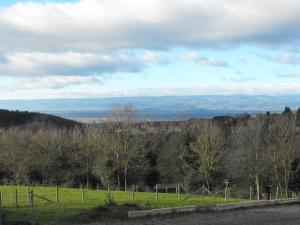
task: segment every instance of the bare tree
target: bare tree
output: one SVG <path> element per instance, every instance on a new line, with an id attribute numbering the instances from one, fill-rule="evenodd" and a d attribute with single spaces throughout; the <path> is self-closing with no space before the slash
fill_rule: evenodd
<path id="1" fill-rule="evenodd" d="M 86 186 L 89 187 L 90 179 L 90 175 L 95 162 L 96 156 L 100 156 L 98 155 L 103 152 L 103 135 L 101 131 L 98 127 L 91 125 L 87 125 L 84 130 L 84 135 L 83 137 L 81 151 L 80 151 L 82 159 L 83 160 L 85 161 L 86 175 Z"/>
<path id="2" fill-rule="evenodd" d="M 224 141 L 223 134 L 220 128 L 212 123 L 211 121 L 204 121 L 196 138 L 195 142 L 191 144 L 191 150 L 196 154 L 199 168 L 198 167 L 201 177 L 203 177 L 206 182 L 207 187 L 209 190 L 211 178 L 217 170 L 224 153 Z"/>
<path id="3" fill-rule="evenodd" d="M 294 115 L 290 114 L 279 115 L 273 117 L 269 129 L 268 146 L 269 156 L 271 160 L 274 173 L 279 187 L 282 193 L 288 196 L 289 183 L 291 174 L 291 166 L 296 157 L 297 150 L 296 145 L 296 139 L 297 135 L 296 124 Z"/>
<path id="4" fill-rule="evenodd" d="M 255 185 L 256 189 L 257 198 L 259 201 L 261 192 L 260 190 L 261 186 L 261 181 L 265 175 L 266 171 L 267 161 L 267 154 L 265 136 L 266 129 L 266 125 L 263 117 L 260 117 L 248 120 L 246 123 L 239 126 L 234 130 L 233 135 L 234 156 L 233 160 L 235 165 L 238 166 L 234 169 L 237 171 L 244 171 L 249 177 Z"/>
<path id="5" fill-rule="evenodd" d="M 58 130 L 53 128 L 46 130 L 38 130 L 37 132 L 33 133 L 30 154 L 31 159 L 35 160 L 36 165 L 41 167 L 42 174 L 44 183 L 50 183 L 51 181 L 50 179 L 54 173 L 57 175 L 57 169 L 58 171 L 57 165 L 58 161 L 57 157 L 61 154 L 63 154 L 64 144 L 66 140 L 64 138 L 64 133 L 62 130 Z"/>
<path id="6" fill-rule="evenodd" d="M 117 184 L 118 190 L 120 190 L 121 184 L 121 140 L 121 136 L 119 132 L 117 132 L 113 129 L 109 134 L 106 138 L 106 154 L 107 158 L 110 158 L 112 162 L 112 164 L 117 173 Z"/>
<path id="7" fill-rule="evenodd" d="M 114 163 L 117 168 L 118 172 L 118 185 L 120 185 L 120 168 L 122 168 L 124 175 L 124 188 L 127 192 L 127 175 L 130 165 L 135 157 L 137 152 L 137 148 L 135 144 L 134 137 L 134 126 L 138 122 L 136 113 L 132 104 L 127 104 L 123 106 L 116 106 L 112 108 L 109 119 L 111 126 L 112 136 L 111 134 L 112 142 L 112 149 L 114 157 Z"/>
<path id="8" fill-rule="evenodd" d="M 12 172 L 14 180 L 18 185 L 20 181 L 21 182 L 28 182 L 25 180 L 26 172 L 25 166 L 26 168 L 30 162 L 27 157 L 30 152 L 28 151 L 31 143 L 31 133 L 25 130 L 20 130 L 16 128 L 12 128 L 4 132 L 0 136 L 0 162 L 1 168 L 0 166 L 1 171 L 9 174 Z"/>
<path id="9" fill-rule="evenodd" d="M 70 163 L 70 167 L 69 171 L 71 178 L 69 182 L 71 182 L 73 185 L 75 182 L 75 175 L 77 170 L 81 170 L 80 165 L 79 167 L 81 160 L 81 155 L 80 153 L 82 149 L 83 143 L 82 145 L 83 140 L 83 136 L 84 136 L 82 131 L 83 130 L 78 127 L 75 127 L 75 128 L 68 132 L 68 139 Z"/>

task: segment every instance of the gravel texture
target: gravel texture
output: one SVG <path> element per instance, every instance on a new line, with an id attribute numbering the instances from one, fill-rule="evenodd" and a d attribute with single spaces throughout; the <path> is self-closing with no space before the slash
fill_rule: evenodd
<path id="1" fill-rule="evenodd" d="M 138 219 L 129 219 L 125 221 L 110 221 L 94 223 L 88 225 L 300 225 L 300 205 L 294 205 L 292 206 L 281 206 L 265 208 L 245 209 L 222 212 L 206 213 L 181 214 L 159 217 L 150 217 Z"/>

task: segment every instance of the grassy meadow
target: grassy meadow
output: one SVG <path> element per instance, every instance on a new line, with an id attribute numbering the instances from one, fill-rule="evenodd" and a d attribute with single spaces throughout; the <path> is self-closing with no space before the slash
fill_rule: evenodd
<path id="1" fill-rule="evenodd" d="M 179 198 L 176 193 L 159 193 L 156 201 L 156 193 L 152 192 L 135 192 L 134 201 L 132 198 L 132 192 L 116 191 L 110 191 L 111 197 L 109 202 L 108 197 L 108 190 L 99 190 L 83 189 L 84 199 L 82 199 L 82 191 L 78 188 L 59 188 L 59 201 L 56 202 L 56 187 L 29 187 L 38 197 L 34 196 L 34 213 L 32 213 L 28 195 L 28 187 L 24 186 L 2 186 L 2 210 L 5 212 L 6 220 L 28 220 L 36 224 L 48 224 L 62 222 L 66 221 L 71 222 L 90 222 L 97 219 L 114 218 L 127 218 L 127 210 L 132 210 L 156 208 L 174 207 L 192 205 L 211 205 L 224 203 L 224 197 L 213 197 L 197 195 L 193 196 L 181 194 Z M 226 202 L 234 202 L 243 201 L 240 199 L 233 199 L 229 198 Z M 18 196 L 18 208 L 16 202 L 16 191 Z"/>

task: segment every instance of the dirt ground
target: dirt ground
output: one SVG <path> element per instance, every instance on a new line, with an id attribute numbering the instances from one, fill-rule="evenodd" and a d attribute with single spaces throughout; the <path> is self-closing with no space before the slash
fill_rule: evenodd
<path id="1" fill-rule="evenodd" d="M 159 217 L 151 217 L 140 219 L 129 219 L 125 221 L 110 221 L 94 223 L 88 225 L 300 225 L 300 205 L 294 205 L 292 206 L 287 206 L 267 208 L 246 209 L 223 212 L 205 213 L 181 214 Z"/>

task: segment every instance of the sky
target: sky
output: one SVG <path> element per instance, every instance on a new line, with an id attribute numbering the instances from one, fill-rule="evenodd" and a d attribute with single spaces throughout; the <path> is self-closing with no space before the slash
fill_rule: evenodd
<path id="1" fill-rule="evenodd" d="M 255 95 L 300 95 L 300 0 L 294 0 L 209 0 L 72 0 L 58 0 L 54 1 L 34 0 L 19 1 L 15 0 L 0 0 L 0 99 L 90 98 L 120 96 L 204 95 L 234 95 L 238 94 Z"/>

